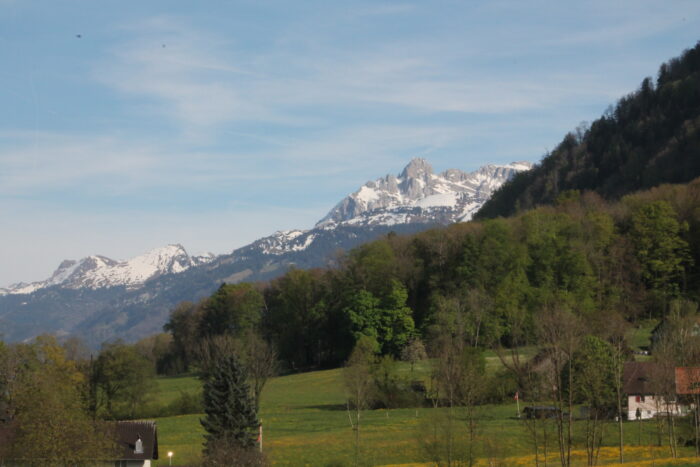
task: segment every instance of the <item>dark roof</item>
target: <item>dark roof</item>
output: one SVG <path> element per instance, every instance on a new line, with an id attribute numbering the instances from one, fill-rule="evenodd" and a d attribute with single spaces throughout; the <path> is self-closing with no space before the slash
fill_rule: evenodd
<path id="1" fill-rule="evenodd" d="M 115 424 L 115 431 L 117 442 L 120 448 L 120 460 L 135 460 L 158 459 L 158 448 L 156 423 L 152 421 L 117 421 Z M 143 449 L 143 453 L 135 453 L 136 441 L 141 438 Z"/>
<path id="2" fill-rule="evenodd" d="M 659 377 L 660 372 L 660 368 L 656 363 L 650 362 L 625 362 L 623 369 L 623 392 L 629 395 L 639 395 L 654 394 L 654 379 Z"/>
<path id="3" fill-rule="evenodd" d="M 700 367 L 679 367 L 675 369 L 675 377 L 676 393 L 680 395 L 696 394 L 700 394 Z"/>

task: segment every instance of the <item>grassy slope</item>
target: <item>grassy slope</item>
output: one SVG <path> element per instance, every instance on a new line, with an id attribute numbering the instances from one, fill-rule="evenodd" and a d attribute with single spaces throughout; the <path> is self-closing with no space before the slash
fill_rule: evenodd
<path id="1" fill-rule="evenodd" d="M 265 430 L 265 450 L 276 465 L 351 465 L 354 458 L 353 434 L 344 405 L 341 370 L 336 369 L 284 376 L 272 379 L 264 390 L 261 415 Z M 399 465 L 425 461 L 424 442 L 433 433 L 443 436 L 441 432 L 444 422 L 438 418 L 444 409 L 418 409 L 378 410 L 364 412 L 362 421 L 361 456 L 365 463 L 372 465 Z M 478 454 L 486 463 L 488 458 L 497 459 L 504 465 L 533 465 L 529 433 L 523 423 L 515 418 L 515 404 L 480 407 L 479 437 L 481 441 Z M 160 452 L 163 459 L 159 465 L 167 465 L 167 451 L 174 451 L 174 464 L 186 465 L 199 459 L 203 434 L 199 421 L 200 415 L 187 415 L 158 419 Z M 199 391 L 200 383 L 192 377 L 159 378 L 158 401 L 166 403 L 177 397 L 181 391 Z M 624 425 L 628 460 L 650 459 L 652 451 L 647 447 L 639 447 L 640 425 L 630 422 Z M 656 439 L 654 422 L 645 422 L 641 427 L 641 445 L 651 444 Z M 606 429 L 605 445 L 614 446 L 616 442 L 616 426 L 611 424 Z M 610 462 L 616 460 L 617 450 L 611 447 L 602 451 L 601 458 Z M 428 362 L 422 362 L 414 369 L 416 377 L 426 377 L 428 370 Z M 659 458 L 668 457 L 668 449 L 663 447 L 655 451 L 656 465 L 664 465 Z M 493 370 L 499 366 L 496 355 L 487 355 L 487 367 Z M 583 446 L 582 434 L 577 434 L 576 445 Z M 576 457 L 585 464 L 585 453 L 579 452 Z M 409 365 L 404 365 L 400 371 L 410 372 Z M 551 446 L 556 445 L 551 431 Z M 461 423 L 457 431 L 463 431 L 465 426 Z M 555 453 L 550 451 L 553 462 Z M 576 428 L 582 429 L 582 421 Z"/>

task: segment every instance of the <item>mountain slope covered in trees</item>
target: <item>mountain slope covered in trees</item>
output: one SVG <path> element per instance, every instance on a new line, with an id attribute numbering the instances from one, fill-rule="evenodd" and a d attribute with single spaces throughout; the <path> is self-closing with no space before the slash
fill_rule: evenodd
<path id="1" fill-rule="evenodd" d="M 529 172 L 522 172 L 500 188 L 477 214 L 477 219 L 504 216 L 539 205 L 552 203 L 564 192 L 570 190 L 592 190 L 608 199 L 614 199 L 631 192 L 656 186 L 662 183 L 685 183 L 700 175 L 700 42 L 693 48 L 685 51 L 681 56 L 661 65 L 656 82 L 649 78 L 644 79 L 638 90 L 624 97 L 587 128 L 582 127 L 566 135 L 560 144 Z"/>
<path id="2" fill-rule="evenodd" d="M 249 284 L 225 285 L 210 298 L 195 304 L 186 302 L 173 311 L 166 329 L 173 333 L 173 359 L 180 362 L 177 367 L 187 367 L 199 341 L 221 334 L 238 334 L 252 328 L 259 329 L 279 350 L 281 358 L 293 369 L 336 365 L 345 361 L 356 342 L 364 336 L 375 340 L 380 353 L 397 356 L 413 337 L 431 341 L 435 332 L 446 329 L 459 333 L 471 347 L 516 346 L 536 344 L 541 338 L 541 323 L 551 318 L 561 327 L 569 321 L 580 322 L 589 334 L 608 339 L 611 321 L 630 322 L 649 316 L 664 317 L 675 300 L 699 301 L 700 295 L 700 178 L 687 185 L 667 185 L 629 195 L 611 204 L 592 192 L 563 199 L 554 206 L 537 208 L 509 218 L 457 224 L 412 235 L 393 235 L 359 246 L 340 258 L 338 267 L 310 270 L 293 269 L 281 277 L 255 287 L 260 295 L 251 294 Z"/>

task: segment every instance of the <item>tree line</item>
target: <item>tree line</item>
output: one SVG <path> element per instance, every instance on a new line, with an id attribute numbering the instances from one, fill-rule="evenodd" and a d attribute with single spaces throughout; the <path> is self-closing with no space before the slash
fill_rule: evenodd
<path id="1" fill-rule="evenodd" d="M 197 303 L 183 302 L 173 310 L 164 328 L 173 338 L 156 363 L 161 372 L 195 371 L 201 360 L 202 343 L 226 335 L 239 340 L 255 335 L 275 348 L 286 371 L 339 366 L 345 362 L 361 337 L 372 339 L 379 354 L 400 358 L 403 350 L 415 338 L 431 343 L 440 329 L 462 326 L 466 345 L 476 348 L 512 348 L 539 343 L 536 325 L 549 310 L 562 310 L 585 322 L 593 335 L 606 337 L 611 314 L 631 323 L 642 318 L 667 316 L 671 301 L 678 299 L 698 301 L 700 252 L 700 216 L 697 210 L 700 181 L 686 185 L 667 185 L 610 203 L 591 192 L 568 192 L 561 195 L 554 206 L 537 208 L 510 218 L 458 224 L 410 236 L 390 235 L 357 248 L 340 257 L 336 268 L 308 270 L 291 269 L 283 276 L 266 283 L 223 284 L 212 296 Z"/>

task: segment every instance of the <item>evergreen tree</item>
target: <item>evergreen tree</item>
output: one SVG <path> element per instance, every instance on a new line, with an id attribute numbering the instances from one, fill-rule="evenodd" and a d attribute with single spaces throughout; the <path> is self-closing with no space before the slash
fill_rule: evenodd
<path id="1" fill-rule="evenodd" d="M 199 421 L 207 432 L 205 445 L 207 452 L 214 446 L 221 442 L 229 445 L 233 448 L 251 448 L 255 443 L 258 424 L 254 401 L 249 388 L 244 370 L 233 355 L 227 355 L 222 357 L 205 383 L 203 392 L 205 417 Z"/>

